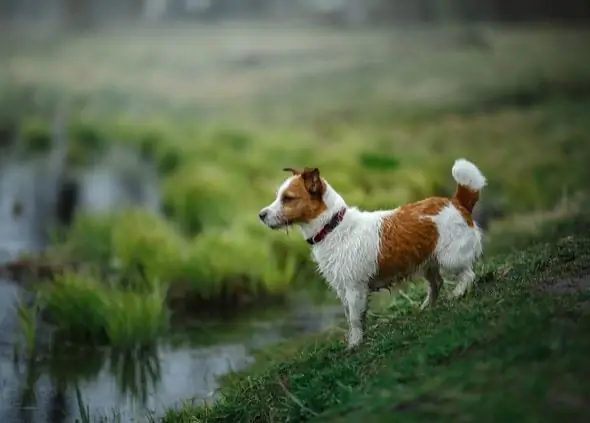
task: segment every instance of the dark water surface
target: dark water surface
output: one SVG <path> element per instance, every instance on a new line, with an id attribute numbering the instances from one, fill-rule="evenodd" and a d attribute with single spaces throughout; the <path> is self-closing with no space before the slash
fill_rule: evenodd
<path id="1" fill-rule="evenodd" d="M 293 336 L 320 331 L 333 325 L 340 317 L 340 308 L 315 308 L 296 309 L 276 315 L 237 323 L 221 322 L 199 330 L 193 330 L 162 341 L 153 349 L 121 353 L 109 348 L 75 348 L 56 344 L 52 351 L 42 347 L 36 357 L 30 359 L 24 354 L 15 354 L 15 346 L 19 344 L 20 333 L 14 310 L 20 288 L 6 281 L 0 281 L 0 313 L 2 320 L 0 331 L 0 422 L 74 422 L 79 416 L 79 404 L 75 389 L 79 389 L 84 407 L 88 407 L 91 415 L 111 415 L 115 410 L 123 422 L 139 419 L 149 413 L 161 414 L 165 408 L 178 406 L 190 399 L 213 399 L 218 385 L 216 378 L 228 372 L 243 369 L 252 363 L 251 348 L 260 348 Z"/>

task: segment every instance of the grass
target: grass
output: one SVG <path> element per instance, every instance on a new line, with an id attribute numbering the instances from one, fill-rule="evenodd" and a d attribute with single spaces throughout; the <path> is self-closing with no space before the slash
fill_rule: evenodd
<path id="1" fill-rule="evenodd" d="M 407 311 L 372 320 L 367 342 L 356 353 L 347 352 L 339 334 L 321 335 L 280 347 L 250 371 L 227 378 L 219 401 L 210 406 L 188 406 L 166 414 L 165 422 L 328 422 L 390 421 L 393 416 L 403 422 L 452 421 L 552 422 L 560 418 L 581 422 L 590 415 L 587 399 L 590 387 L 582 376 L 590 370 L 587 358 L 590 346 L 586 333 L 590 327 L 588 280 L 587 272 L 590 267 L 590 216 L 577 215 L 548 226 L 535 237 L 527 237 L 529 248 L 488 258 L 478 269 L 477 288 L 465 299 L 458 301 L 446 299 L 427 312 Z"/>
<path id="2" fill-rule="evenodd" d="M 446 30 L 407 30 L 354 34 L 343 32 L 268 28 L 208 27 L 196 29 L 181 28 L 155 33 L 130 29 L 57 40 L 51 55 L 29 46 L 7 52 L 7 66 L 0 70 L 13 87 L 24 87 L 34 102 L 23 102 L 25 151 L 36 154 L 46 150 L 50 125 L 46 117 L 55 92 L 71 97 L 68 167 L 82 168 L 115 143 L 134 148 L 155 163 L 161 178 L 164 216 L 133 209 L 111 216 L 78 216 L 72 227 L 50 252 L 53 259 L 92 271 L 58 277 L 44 292 L 62 326 L 76 332 L 69 322 L 79 323 L 76 304 L 103 312 L 106 303 L 116 311 L 116 305 L 154 294 L 157 302 L 129 319 L 143 319 L 149 311 L 155 329 L 166 310 L 211 310 L 253 303 L 269 297 L 283 297 L 302 287 L 322 286 L 308 258 L 309 250 L 298 236 L 268 231 L 257 220 L 258 209 L 271 202 L 285 166 L 317 166 L 349 203 L 370 209 L 384 208 L 454 189 L 449 170 L 455 157 L 466 156 L 480 166 L 490 181 L 482 202 L 487 206 L 501 205 L 508 214 L 552 209 L 562 198 L 586 189 L 590 151 L 588 147 L 590 97 L 588 87 L 590 72 L 586 32 L 540 28 L 489 28 L 492 50 L 486 53 L 458 46 Z M 111 341 L 129 335 L 130 328 L 107 329 L 119 324 L 99 320 L 85 331 Z M 245 70 L 238 59 L 243 54 L 256 56 L 261 64 Z M 137 328 L 137 340 L 154 333 L 151 325 L 145 334 Z"/>
<path id="3" fill-rule="evenodd" d="M 107 342 L 120 348 L 151 344 L 167 328 L 168 318 L 165 288 L 159 286 L 151 287 L 149 292 L 141 292 L 109 286 L 94 278 L 76 273 L 65 272 L 49 285 L 41 287 L 41 299 L 53 322 L 62 332 L 67 334 L 70 341 L 75 341 L 84 343 Z"/>

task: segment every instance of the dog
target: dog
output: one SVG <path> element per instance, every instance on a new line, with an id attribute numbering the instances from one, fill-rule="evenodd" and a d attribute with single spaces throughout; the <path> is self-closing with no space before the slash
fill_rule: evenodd
<path id="1" fill-rule="evenodd" d="M 470 290 L 475 280 L 473 266 L 482 253 L 482 231 L 472 217 L 473 210 L 487 181 L 476 165 L 465 159 L 457 159 L 452 168 L 451 173 L 457 185 L 453 197 L 431 197 L 389 210 L 365 211 L 347 205 L 341 195 L 321 176 L 318 168 L 306 168 L 302 171 L 291 168 L 283 169 L 292 173 L 279 187 L 275 200 L 259 212 L 259 219 L 272 230 L 298 226 L 306 240 L 311 245 L 312 255 L 320 273 L 342 301 L 348 325 L 348 348 L 353 349 L 363 342 L 369 294 L 383 288 L 390 288 L 417 277 L 424 277 L 428 283 L 428 294 L 421 306 L 421 310 L 435 304 L 443 284 L 441 273 L 455 275 L 457 283 L 452 296 L 460 297 Z"/>

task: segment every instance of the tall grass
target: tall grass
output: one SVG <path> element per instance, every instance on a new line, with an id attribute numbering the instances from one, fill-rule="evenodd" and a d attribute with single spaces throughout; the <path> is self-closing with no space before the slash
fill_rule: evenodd
<path id="1" fill-rule="evenodd" d="M 111 286 L 89 275 L 67 271 L 51 282 L 41 288 L 40 293 L 46 308 L 53 322 L 68 339 L 86 343 L 108 343 L 121 347 L 127 347 L 139 345 L 149 345 L 166 329 L 168 321 L 168 311 L 166 305 L 166 291 L 164 286 L 154 285 L 150 292 L 130 290 Z"/>
<path id="2" fill-rule="evenodd" d="M 24 338 L 24 349 L 29 357 L 34 354 L 36 343 L 36 335 L 38 327 L 38 319 L 39 303 L 36 297 L 33 304 L 29 306 L 25 305 L 22 301 L 17 308 L 17 313 L 19 325 Z"/>

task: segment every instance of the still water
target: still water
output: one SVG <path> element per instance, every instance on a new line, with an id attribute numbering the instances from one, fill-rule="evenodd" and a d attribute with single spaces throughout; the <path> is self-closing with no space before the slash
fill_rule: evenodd
<path id="1" fill-rule="evenodd" d="M 221 322 L 184 332 L 162 341 L 154 349 L 121 353 L 109 348 L 75 348 L 57 344 L 52 348 L 40 348 L 40 352 L 33 360 L 15 353 L 15 346 L 19 344 L 20 335 L 14 312 L 15 300 L 19 295 L 19 287 L 3 280 L 0 284 L 0 313 L 2 320 L 0 331 L 0 421 L 4 423 L 29 422 L 73 422 L 80 416 L 77 392 L 92 416 L 112 416 L 115 410 L 122 421 L 141 421 L 146 414 L 161 415 L 166 408 L 179 406 L 192 399 L 200 401 L 214 398 L 218 387 L 217 377 L 226 373 L 243 369 L 252 363 L 251 349 L 263 347 L 299 335 L 323 330 L 333 325 L 341 317 L 339 307 L 314 308 L 308 305 L 303 308 L 295 307 L 290 311 L 258 318 L 251 317 L 241 322 Z"/>

